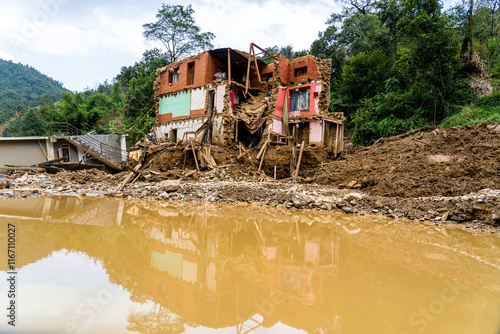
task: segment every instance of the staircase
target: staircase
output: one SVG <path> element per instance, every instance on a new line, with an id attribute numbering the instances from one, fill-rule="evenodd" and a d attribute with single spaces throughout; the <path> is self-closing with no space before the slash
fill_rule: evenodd
<path id="1" fill-rule="evenodd" d="M 81 148 L 86 152 L 87 152 L 93 157 L 106 165 L 116 170 L 121 170 L 123 162 L 127 156 L 127 152 L 119 147 L 113 146 L 102 142 L 97 139 L 93 133 L 84 133 L 79 129 L 68 123 L 62 122 L 50 123 L 50 136 L 63 137 L 76 146 Z"/>

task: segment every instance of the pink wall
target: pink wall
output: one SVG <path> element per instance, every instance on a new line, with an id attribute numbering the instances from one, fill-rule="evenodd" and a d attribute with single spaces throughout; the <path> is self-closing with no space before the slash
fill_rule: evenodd
<path id="1" fill-rule="evenodd" d="M 275 106 L 275 115 L 282 117 L 283 111 L 284 102 L 286 91 L 286 89 L 280 87 L 277 99 Z M 289 104 L 288 107 L 289 109 Z"/>
<path id="2" fill-rule="evenodd" d="M 282 122 L 277 120 L 273 120 L 273 123 L 271 125 L 270 130 L 277 133 L 284 134 L 283 124 Z"/>
<path id="3" fill-rule="evenodd" d="M 310 129 L 309 142 L 312 143 L 319 143 L 323 142 L 323 125 L 321 120 L 315 120 L 310 122 Z"/>

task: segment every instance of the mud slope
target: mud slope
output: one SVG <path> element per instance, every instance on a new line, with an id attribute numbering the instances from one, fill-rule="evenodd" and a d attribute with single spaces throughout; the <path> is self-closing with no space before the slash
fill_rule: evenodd
<path id="1" fill-rule="evenodd" d="M 345 159 L 330 165 L 317 174 L 315 181 L 320 184 L 328 184 L 340 186 L 355 181 L 360 184 L 362 190 L 372 195 L 396 197 L 441 196 L 457 196 L 479 191 L 485 188 L 500 188 L 500 122 L 487 122 L 474 126 L 469 126 L 462 128 L 447 128 L 393 141 L 385 141 L 367 148 L 363 147 L 353 148 L 345 153 Z"/>

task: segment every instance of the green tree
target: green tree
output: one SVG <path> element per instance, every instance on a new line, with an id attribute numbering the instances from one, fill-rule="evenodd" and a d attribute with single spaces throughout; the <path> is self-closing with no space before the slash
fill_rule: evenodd
<path id="1" fill-rule="evenodd" d="M 39 109 L 35 108 L 32 108 L 22 113 L 22 115 L 11 120 L 8 124 L 3 133 L 4 137 L 13 137 L 36 136 L 42 136 L 47 134 L 48 130 L 48 125 Z"/>
<path id="2" fill-rule="evenodd" d="M 174 62 L 184 58 L 190 55 L 213 47 L 211 42 L 216 36 L 210 32 L 202 33 L 200 28 L 196 25 L 193 17 L 194 11 L 190 4 L 186 7 L 179 5 L 167 5 L 163 4 L 156 15 L 157 21 L 153 23 L 143 24 L 145 30 L 143 34 L 147 40 L 161 42 L 166 49 L 167 57 L 169 62 Z"/>

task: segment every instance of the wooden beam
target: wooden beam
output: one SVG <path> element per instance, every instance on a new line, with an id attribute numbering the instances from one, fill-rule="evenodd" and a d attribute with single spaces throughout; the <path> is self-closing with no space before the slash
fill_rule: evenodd
<path id="1" fill-rule="evenodd" d="M 263 151 L 261 160 L 259 166 L 258 172 L 260 173 L 264 159 L 266 151 L 267 151 L 268 142 L 266 141 L 265 145 L 264 146 L 264 151 Z M 257 158 L 258 160 L 258 157 Z"/>
<path id="2" fill-rule="evenodd" d="M 135 173 L 131 172 L 130 173 L 124 180 L 115 190 L 116 191 L 121 191 L 126 184 L 131 180 Z M 140 163 L 134 168 L 137 172 L 142 167 L 142 163 Z"/>
<path id="3" fill-rule="evenodd" d="M 250 44 L 250 47 L 248 59 L 247 73 L 245 89 L 245 92 L 247 95 L 250 84 L 250 75 L 251 59 L 253 47 L 251 46 L 254 44 Z"/>
<path id="4" fill-rule="evenodd" d="M 197 159 L 196 154 L 193 143 L 193 140 L 189 141 L 191 142 L 191 148 L 193 155 L 196 166 L 198 172 L 200 172 L 200 169 L 199 168 Z"/>
<path id="5" fill-rule="evenodd" d="M 254 48 L 253 50 L 253 54 L 254 62 L 256 69 L 259 82 L 259 85 L 262 81 L 258 65 L 256 55 Z M 251 47 L 253 48 L 253 46 Z"/>
<path id="6" fill-rule="evenodd" d="M 130 171 L 136 175 L 139 175 L 140 174 L 139 171 L 136 170 L 128 165 L 125 165 L 125 168 Z"/>
<path id="7" fill-rule="evenodd" d="M 268 53 L 268 52 L 257 45 L 253 43 L 251 43 L 251 45 L 256 47 L 260 50 L 268 55 L 269 57 L 274 58 L 274 56 Z"/>
<path id="8" fill-rule="evenodd" d="M 230 87 L 231 85 L 231 59 L 230 50 L 228 47 L 228 83 Z"/>
<path id="9" fill-rule="evenodd" d="M 236 158 L 237 159 L 241 158 L 243 155 L 248 154 L 246 153 L 250 150 L 251 146 L 246 149 L 243 149 L 243 152 L 239 154 Z"/>
<path id="10" fill-rule="evenodd" d="M 292 176 L 293 179 L 297 179 L 299 173 L 301 161 L 304 148 L 305 144 L 305 141 L 302 141 L 301 146 L 301 147 L 297 164 L 297 167 Z"/>
<path id="11" fill-rule="evenodd" d="M 267 146 L 268 141 L 268 139 L 264 145 L 263 145 L 258 154 L 256 158 L 257 159 L 259 159 L 266 146 Z"/>

